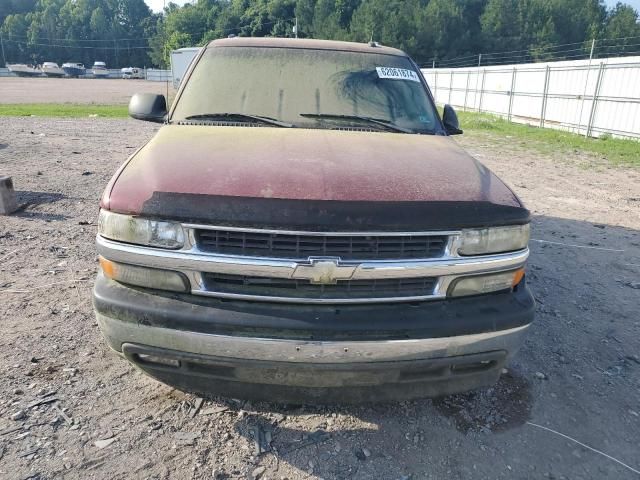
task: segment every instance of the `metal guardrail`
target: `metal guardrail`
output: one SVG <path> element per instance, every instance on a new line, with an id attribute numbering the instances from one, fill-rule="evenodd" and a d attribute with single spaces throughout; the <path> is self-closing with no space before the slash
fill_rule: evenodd
<path id="1" fill-rule="evenodd" d="M 603 61 L 582 61 L 490 67 L 482 67 L 447 69 L 427 69 L 423 71 L 437 102 L 443 104 L 448 103 L 463 110 L 491 113 L 505 118 L 510 121 L 566 130 L 594 137 L 609 134 L 614 136 L 640 139 L 640 57 L 628 57 L 616 59 L 612 58 Z"/>

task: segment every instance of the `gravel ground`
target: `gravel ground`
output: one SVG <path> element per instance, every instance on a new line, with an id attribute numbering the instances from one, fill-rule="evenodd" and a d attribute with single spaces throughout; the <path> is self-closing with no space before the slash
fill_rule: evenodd
<path id="1" fill-rule="evenodd" d="M 51 103 L 93 104 L 114 105 L 126 105 L 134 93 L 153 93 L 166 95 L 167 87 L 166 83 L 141 80 L 103 79 L 40 78 L 10 77 L 0 77 L 0 104 Z M 169 88 L 171 96 L 174 91 L 170 84 Z"/>
<path id="2" fill-rule="evenodd" d="M 608 167 L 605 160 L 576 151 L 543 157 L 517 140 L 476 133 L 459 137 L 465 146 L 511 185 L 535 214 L 529 280 L 538 301 L 537 318 L 519 355 L 494 388 L 440 399 L 361 407 L 290 407 L 220 399 L 203 401 L 148 379 L 108 350 L 101 337 L 91 311 L 90 291 L 97 264 L 93 242 L 99 195 L 112 174 L 132 151 L 153 135 L 157 126 L 126 120 L 72 120 L 0 118 L 0 172 L 13 175 L 21 210 L 11 217 L 0 217 L 0 477 L 4 479 L 211 479 L 216 478 L 323 479 L 637 479 L 638 473 L 559 434 L 567 435 L 639 470 L 640 416 L 640 171 Z M 256 450 L 255 437 L 271 439 Z"/>

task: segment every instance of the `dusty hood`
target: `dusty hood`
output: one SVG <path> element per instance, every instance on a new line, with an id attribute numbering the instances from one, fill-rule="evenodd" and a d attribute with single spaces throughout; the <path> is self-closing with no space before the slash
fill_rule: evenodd
<path id="1" fill-rule="evenodd" d="M 510 209 L 523 210 L 517 198 L 493 173 L 467 154 L 449 137 L 384 133 L 371 133 L 307 129 L 188 126 L 164 126 L 151 142 L 138 152 L 112 181 L 103 198 L 103 206 L 122 213 L 169 214 L 183 218 L 190 217 L 186 210 L 201 210 L 203 201 L 210 210 L 223 199 L 227 202 L 241 199 L 247 205 L 280 205 L 299 204 L 328 206 L 349 203 L 375 208 L 371 202 L 384 208 L 393 203 L 413 204 L 458 202 L 460 206 L 477 203 Z M 172 203 L 183 202 L 180 212 L 173 210 Z"/>

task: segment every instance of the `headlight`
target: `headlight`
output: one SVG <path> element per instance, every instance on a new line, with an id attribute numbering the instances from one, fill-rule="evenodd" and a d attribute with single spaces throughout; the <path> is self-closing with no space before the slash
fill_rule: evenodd
<path id="1" fill-rule="evenodd" d="M 530 228 L 529 224 L 522 225 L 499 227 L 495 227 L 480 229 L 466 229 L 462 231 L 458 253 L 461 255 L 479 255 L 514 251 L 524 249 L 528 244 L 530 232 Z"/>
<path id="2" fill-rule="evenodd" d="M 524 275 L 524 269 L 523 268 L 514 271 L 502 272 L 493 274 L 481 275 L 460 278 L 453 283 L 449 290 L 449 296 L 453 297 L 473 295 L 481 294 L 510 289 L 517 285 L 522 279 Z"/>
<path id="3" fill-rule="evenodd" d="M 178 272 L 142 267 L 114 262 L 101 257 L 99 257 L 100 265 L 105 276 L 110 279 L 130 285 L 162 290 L 166 290 L 180 292 L 186 292 L 188 289 L 188 282 L 186 278 Z"/>
<path id="4" fill-rule="evenodd" d="M 98 231 L 99 235 L 112 240 L 141 245 L 172 249 L 176 249 L 181 248 L 184 244 L 184 233 L 180 224 L 153 220 L 110 212 L 105 210 L 101 210 L 98 221 Z"/>

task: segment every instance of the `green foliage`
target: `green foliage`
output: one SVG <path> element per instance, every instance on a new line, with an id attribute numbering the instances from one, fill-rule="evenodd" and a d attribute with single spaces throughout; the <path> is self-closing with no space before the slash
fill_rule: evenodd
<path id="1" fill-rule="evenodd" d="M 518 143 L 545 154 L 562 156 L 571 155 L 576 151 L 584 152 L 591 156 L 595 164 L 606 162 L 616 165 L 622 165 L 640 167 L 640 158 L 638 154 L 640 143 L 636 140 L 614 138 L 606 133 L 598 138 L 587 138 L 581 135 L 560 130 L 536 127 L 511 122 L 493 115 L 468 112 L 458 112 L 460 124 L 465 133 L 473 135 L 479 134 L 490 135 L 492 142 L 505 142 L 510 147 Z"/>
<path id="2" fill-rule="evenodd" d="M 631 6 L 618 3 L 617 5 L 611 13 L 605 32 L 607 38 L 631 37 L 640 36 L 640 25 L 638 22 L 638 13 Z"/>
<path id="3" fill-rule="evenodd" d="M 361 42 L 367 42 L 371 39 L 409 51 L 416 50 L 417 42 L 416 35 L 419 19 L 414 16 L 419 0 L 371 0 L 362 4 L 353 14 L 351 25 L 352 29 L 350 39 Z M 388 17 L 379 16 L 382 8 L 387 8 Z"/>
<path id="4" fill-rule="evenodd" d="M 143 0 L 0 0 L 0 21 L 6 59 L 10 63 L 41 63 L 45 61 L 64 62 L 81 62 L 90 67 L 94 61 L 105 61 L 110 67 L 131 66 L 144 66 L 149 63 L 147 38 L 157 33 L 154 17 Z"/>
<path id="5" fill-rule="evenodd" d="M 0 104 L 0 116 L 27 116 L 50 117 L 64 117 L 77 118 L 94 116 L 112 118 L 124 118 L 128 116 L 128 110 L 127 106 L 113 105 L 91 105 L 69 104 Z"/>
<path id="6" fill-rule="evenodd" d="M 162 14 L 152 14 L 142 0 L 0 0 L 0 23 L 5 42 L 5 49 L 8 62 L 79 61 L 89 64 L 96 60 L 106 61 L 111 67 L 152 65 L 167 66 L 171 50 L 179 47 L 202 45 L 213 39 L 234 35 L 292 37 L 295 16 L 299 23 L 298 36 L 366 42 L 371 39 L 406 50 L 421 64 L 461 57 L 469 58 L 490 52 L 515 52 L 511 54 L 487 55 L 486 60 L 495 63 L 508 63 L 526 58 L 544 60 L 558 57 L 560 51 L 549 48 L 555 45 L 570 44 L 568 58 L 588 53 L 593 38 L 602 39 L 640 36 L 638 13 L 628 5 L 620 4 L 608 11 L 601 0 L 198 0 L 179 7 L 170 1 Z M 614 55 L 625 52 L 623 39 L 610 48 L 611 42 L 602 42 L 598 54 Z M 628 40 L 629 49 L 639 42 L 637 38 Z"/>

